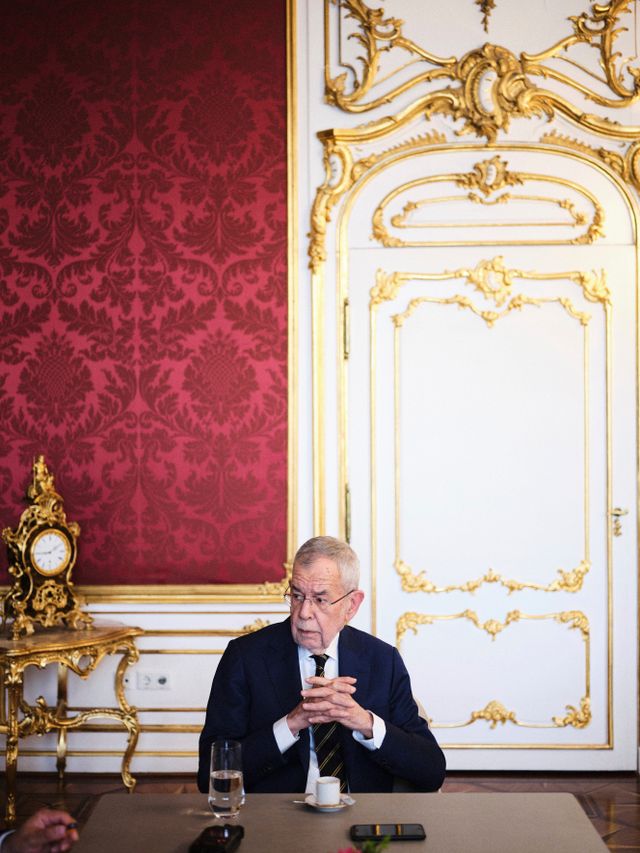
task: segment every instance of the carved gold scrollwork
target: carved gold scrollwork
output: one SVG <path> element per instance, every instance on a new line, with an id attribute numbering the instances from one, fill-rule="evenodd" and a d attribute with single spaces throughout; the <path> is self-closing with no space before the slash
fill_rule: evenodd
<path id="1" fill-rule="evenodd" d="M 458 591 L 474 593 L 484 584 L 497 584 L 507 589 L 509 593 L 526 589 L 549 592 L 565 591 L 575 593 L 582 589 L 584 579 L 590 569 L 590 563 L 584 559 L 575 569 L 567 571 L 557 569 L 558 578 L 547 584 L 541 584 L 506 578 L 490 569 L 480 578 L 460 583 L 443 586 L 438 586 L 427 578 L 424 571 L 415 573 L 409 565 L 400 558 L 394 562 L 394 566 L 400 577 L 403 591 L 408 592 L 447 593 Z"/>
<path id="2" fill-rule="evenodd" d="M 252 633 L 262 629 L 270 624 L 270 621 L 258 618 L 252 622 L 242 627 L 242 633 Z"/>
<path id="3" fill-rule="evenodd" d="M 460 134 L 473 132 L 494 142 L 499 130 L 508 130 L 511 118 L 544 115 L 550 118 L 559 112 L 592 132 L 634 141 L 640 136 L 640 127 L 622 125 L 606 117 L 589 113 L 555 91 L 539 88 L 533 80 L 538 77 L 554 80 L 568 91 L 604 108 L 622 108 L 630 106 L 640 98 L 640 69 L 622 60 L 620 52 L 615 50 L 615 41 L 625 29 L 620 26 L 621 15 L 629 13 L 633 0 L 616 0 L 592 4 L 590 11 L 568 18 L 573 29 L 563 38 L 538 54 L 521 53 L 518 57 L 501 45 L 487 44 L 460 57 L 439 57 L 404 36 L 400 19 L 385 16 L 384 8 L 373 10 L 360 0 L 334 0 L 333 5 L 354 27 L 348 38 L 364 49 L 355 63 L 345 63 L 345 72 L 331 76 L 331 40 L 329 36 L 330 1 L 325 0 L 326 53 L 325 58 L 325 89 L 327 101 L 348 112 L 358 113 L 390 103 L 412 88 L 429 89 L 428 93 L 419 97 L 405 114 L 407 118 L 420 110 L 425 114 L 440 113 L 464 122 Z M 396 69 L 397 73 L 411 64 L 419 67 L 416 75 L 395 84 L 391 82 L 384 93 L 367 101 L 369 95 L 381 82 L 394 79 L 394 71 L 380 79 L 381 57 L 398 48 L 410 58 Z M 599 52 L 599 63 L 592 69 L 586 68 L 569 55 L 573 47 L 586 44 Z M 609 97 L 573 78 L 568 71 L 576 68 L 614 96 Z M 485 26 L 494 0 L 477 0 L 483 12 Z M 443 80 L 451 84 L 437 89 Z"/>
<path id="4" fill-rule="evenodd" d="M 287 562 L 283 564 L 285 574 L 282 580 L 278 582 L 265 582 L 259 586 L 258 590 L 261 595 L 272 595 L 283 596 L 286 592 L 290 582 L 292 569 L 291 563 Z"/>
<path id="5" fill-rule="evenodd" d="M 372 216 L 372 237 L 386 247 L 448 245 L 453 243 L 451 229 L 465 227 L 464 245 L 493 243 L 507 245 L 540 244 L 579 245 L 592 243 L 604 235 L 604 210 L 594 194 L 588 189 L 564 178 L 526 172 L 509 171 L 507 162 L 498 155 L 490 159 L 475 163 L 469 172 L 432 175 L 412 180 L 393 189 L 377 205 Z M 468 212 L 469 206 L 498 207 L 508 212 L 522 202 L 527 202 L 532 212 L 521 220 L 510 216 L 487 221 L 485 216 L 473 220 L 452 218 L 444 221 L 436 208 L 444 204 L 462 206 Z M 446 241 L 392 233 L 385 222 L 385 213 L 391 227 L 398 231 L 445 230 Z M 541 238 L 533 239 L 520 236 L 514 240 L 502 233 L 515 227 L 547 229 Z M 507 188 L 528 184 L 549 186 L 551 194 L 501 192 Z M 432 193 L 425 198 L 416 198 L 412 195 L 404 203 L 400 212 L 390 215 L 386 213 L 395 201 L 418 190 Z M 434 188 L 447 184 L 468 192 L 440 195 L 433 195 Z M 576 229 L 584 226 L 584 230 L 573 236 L 571 231 L 559 238 L 546 233 L 558 228 Z M 471 239 L 474 229 L 493 229 L 491 236 Z M 566 212 L 561 218 L 550 218 L 549 209 Z M 576 197 L 586 204 L 586 208 L 576 204 Z M 558 194 L 558 189 L 563 193 L 570 192 L 574 198 Z"/>
<path id="6" fill-rule="evenodd" d="M 482 15 L 482 22 L 484 30 L 488 33 L 489 27 L 489 20 L 492 10 L 496 7 L 495 0 L 475 0 L 475 2 L 480 8 Z"/>
<path id="7" fill-rule="evenodd" d="M 507 162 L 498 155 L 492 158 L 475 164 L 470 172 L 456 176 L 456 184 L 466 189 L 477 189 L 486 197 L 497 191 L 506 187 L 518 186 L 523 184 L 523 178 L 519 173 L 509 171 Z"/>
<path id="8" fill-rule="evenodd" d="M 33 599 L 33 606 L 36 611 L 44 611 L 44 618 L 42 624 L 46 627 L 51 627 L 56 624 L 55 616 L 58 609 L 64 608 L 67 602 L 67 596 L 66 591 L 53 581 L 50 580 L 43 583 L 38 589 Z"/>
<path id="9" fill-rule="evenodd" d="M 457 305 L 461 308 L 468 309 L 483 320 L 490 329 L 496 322 L 515 310 L 520 311 L 527 305 L 539 307 L 544 304 L 556 303 L 561 305 L 570 315 L 584 326 L 588 325 L 592 315 L 578 311 L 570 300 L 564 297 L 541 298 L 537 299 L 520 294 L 516 294 L 508 303 L 502 312 L 479 309 L 467 296 L 455 295 L 447 298 L 417 297 L 409 302 L 407 309 L 403 312 L 392 316 L 392 322 L 399 329 L 421 304 L 428 303 L 447 305 Z"/>
<path id="10" fill-rule="evenodd" d="M 489 142 L 495 142 L 499 130 L 508 131 L 512 118 L 520 118 L 546 114 L 549 119 L 553 114 L 553 109 L 547 99 L 540 96 L 536 88 L 527 80 L 522 63 L 507 49 L 497 45 L 486 44 L 481 48 L 470 52 L 455 65 L 455 78 L 463 84 L 460 88 L 445 90 L 430 98 L 425 110 L 427 115 L 436 112 L 450 115 L 454 120 L 462 119 L 464 123 L 459 135 L 471 133 L 486 137 Z"/>
<path id="11" fill-rule="evenodd" d="M 376 275 L 376 283 L 370 292 L 370 307 L 374 309 L 383 302 L 393 300 L 397 295 L 401 286 L 411 280 L 439 281 L 447 279 L 462 278 L 468 285 L 492 300 L 499 308 L 511 293 L 512 284 L 515 279 L 534 281 L 545 281 L 561 279 L 567 279 L 580 287 L 585 298 L 590 302 L 609 305 L 611 301 L 611 294 L 607 284 L 606 271 L 587 271 L 579 270 L 544 273 L 508 268 L 504 265 L 504 257 L 499 255 L 491 259 L 481 260 L 472 268 L 465 267 L 454 270 L 446 270 L 440 273 L 406 273 L 402 272 L 386 273 L 378 271 Z M 569 303 L 563 305 L 567 311 L 571 311 Z M 523 307 L 524 301 L 513 308 Z M 496 314 L 494 320 L 501 316 Z M 560 298 L 552 300 L 560 302 Z M 541 298 L 540 302 L 548 301 Z"/>
<path id="12" fill-rule="evenodd" d="M 640 141 L 630 146 L 624 155 L 603 147 L 592 146 L 571 137 L 553 131 L 542 136 L 540 141 L 556 145 L 594 157 L 604 163 L 627 183 L 632 184 L 640 193 Z"/>
<path id="13" fill-rule="evenodd" d="M 430 719 L 429 724 L 435 728 L 463 728 L 480 721 L 488 722 L 491 729 L 495 729 L 498 723 L 504 724 L 508 722 L 520 727 L 533 728 L 561 728 L 569 726 L 578 729 L 585 729 L 592 720 L 591 708 L 589 672 L 590 660 L 590 627 L 588 617 L 581 611 L 563 611 L 555 613 L 540 615 L 525 614 L 518 610 L 508 612 L 503 621 L 495 619 L 481 620 L 475 611 L 467 609 L 461 612 L 453 614 L 427 614 L 412 612 L 404 612 L 396 622 L 396 646 L 400 649 L 401 641 L 408 630 L 417 635 L 418 627 L 423 625 L 432 626 L 437 622 L 464 619 L 486 633 L 494 640 L 511 625 L 527 620 L 553 620 L 570 628 L 581 632 L 585 648 L 585 691 L 577 706 L 568 704 L 565 706 L 566 714 L 553 716 L 550 723 L 530 722 L 519 720 L 514 710 L 509 710 L 498 700 L 492 700 L 480 710 L 472 710 L 467 719 L 459 722 L 439 723 Z"/>
<path id="14" fill-rule="evenodd" d="M 335 143 L 331 138 L 326 138 L 323 157 L 326 176 L 324 183 L 318 188 L 311 211 L 311 240 L 309 246 L 310 268 L 315 272 L 326 259 L 325 241 L 327 225 L 330 220 L 331 211 L 344 192 L 352 185 L 354 179 L 351 173 L 352 162 L 352 155 L 347 147 Z M 332 164 L 335 157 L 341 165 L 341 174 L 339 180 L 335 182 Z"/>
<path id="15" fill-rule="evenodd" d="M 359 67 L 349 66 L 352 77 L 351 83 L 352 91 L 347 93 L 348 71 L 331 78 L 328 56 L 325 60 L 325 100 L 348 112 L 360 112 L 390 101 L 416 83 L 415 79 L 394 89 L 392 95 L 377 99 L 370 104 L 358 104 L 372 89 L 379 69 L 381 56 L 396 46 L 415 57 L 441 67 L 452 66 L 455 62 L 455 57 L 441 58 L 429 53 L 403 35 L 402 30 L 403 20 L 385 16 L 384 8 L 371 9 L 361 0 L 331 0 L 338 8 L 338 14 L 344 9 L 347 19 L 357 22 L 357 30 L 348 37 L 356 42 L 363 52 L 359 57 Z M 437 71 L 425 71 L 418 75 L 417 81 L 426 82 L 441 76 Z M 325 18 L 328 18 L 328 4 L 325 0 Z"/>
<path id="16" fill-rule="evenodd" d="M 463 273 L 469 284 L 486 297 L 491 297 L 498 307 L 502 306 L 507 298 L 512 292 L 512 286 L 515 271 L 505 268 L 503 256 L 498 256 L 490 260 L 481 260 L 474 269 L 465 269 Z"/>
<path id="17" fill-rule="evenodd" d="M 359 137 L 359 132 L 345 131 L 323 131 L 318 135 L 324 147 L 323 160 L 325 171 L 325 179 L 316 192 L 310 216 L 311 226 L 309 235 L 310 239 L 308 251 L 310 269 L 316 272 L 327 258 L 325 245 L 327 226 L 333 209 L 342 197 L 362 175 L 369 171 L 373 166 L 391 153 L 399 153 L 406 150 L 414 150 L 416 146 L 427 147 L 439 144 L 445 141 L 444 135 L 436 131 L 425 134 L 362 158 L 355 160 L 349 145 Z M 381 132 L 374 128 L 373 136 L 382 135 L 387 127 L 383 127 Z"/>
<path id="18" fill-rule="evenodd" d="M 568 713 L 564 716 L 554 716 L 553 721 L 556 726 L 561 727 L 571 726 L 578 729 L 582 729 L 587 727 L 591 721 L 592 716 L 591 711 L 591 703 L 588 697 L 581 698 L 579 709 L 571 705 L 567 705 L 566 709 Z"/>
<path id="19" fill-rule="evenodd" d="M 491 729 L 495 729 L 498 723 L 505 724 L 507 721 L 516 722 L 516 716 L 514 711 L 508 711 L 504 705 L 496 700 L 492 700 L 482 709 L 478 711 L 473 711 L 470 718 L 470 722 L 474 722 L 477 720 L 485 720 L 489 722 Z"/>

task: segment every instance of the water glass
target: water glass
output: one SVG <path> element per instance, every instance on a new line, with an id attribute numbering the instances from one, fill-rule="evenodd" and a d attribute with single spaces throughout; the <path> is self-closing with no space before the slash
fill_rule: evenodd
<path id="1" fill-rule="evenodd" d="M 236 817 L 241 806 L 244 802 L 244 792 L 241 753 L 241 744 L 237 741 L 226 739 L 218 739 L 212 744 L 211 751 L 210 776 L 208 802 L 211 809 L 216 818 Z"/>

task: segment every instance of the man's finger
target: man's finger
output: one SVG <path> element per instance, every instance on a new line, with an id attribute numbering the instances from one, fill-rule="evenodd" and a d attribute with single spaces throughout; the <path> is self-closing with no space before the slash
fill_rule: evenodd
<path id="1" fill-rule="evenodd" d="M 357 679 L 350 676 L 338 676 L 334 678 L 329 678 L 321 676 L 311 676 L 305 680 L 310 683 L 322 686 L 336 683 L 353 684 L 357 684 Z"/>

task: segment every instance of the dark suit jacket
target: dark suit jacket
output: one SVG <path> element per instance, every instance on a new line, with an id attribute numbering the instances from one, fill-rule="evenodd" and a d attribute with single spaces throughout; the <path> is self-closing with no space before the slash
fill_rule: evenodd
<path id="1" fill-rule="evenodd" d="M 204 725 L 200 738 L 199 790 L 208 791 L 210 746 L 215 738 L 228 737 L 242 742 L 245 788 L 247 792 L 304 792 L 309 764 L 309 731 L 303 730 L 297 743 L 283 754 L 279 751 L 272 729 L 273 723 L 290 712 L 300 701 L 301 682 L 297 650 L 288 619 L 232 641 L 227 646 L 214 677 Z M 341 727 L 342 751 L 350 792 L 391 792 L 395 777 L 404 777 L 416 790 L 433 791 L 441 787 L 445 770 L 444 756 L 413 701 L 409 676 L 397 650 L 388 644 L 352 627 L 344 627 L 340 633 L 338 650 L 340 674 L 357 678 L 355 699 L 361 706 L 375 713 L 386 722 L 386 734 L 381 748 L 371 751 L 354 740 L 351 730 Z"/>

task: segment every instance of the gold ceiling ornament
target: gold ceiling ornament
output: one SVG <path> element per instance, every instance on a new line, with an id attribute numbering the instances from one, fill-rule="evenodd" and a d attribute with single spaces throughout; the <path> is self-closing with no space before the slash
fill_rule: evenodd
<path id="1" fill-rule="evenodd" d="M 491 13 L 496 7 L 495 0 L 475 0 L 476 5 L 479 6 L 482 14 L 482 23 L 484 31 L 488 33 L 489 27 L 489 20 Z"/>
<path id="2" fill-rule="evenodd" d="M 593 3 L 589 11 L 568 18 L 567 35 L 537 54 L 521 53 L 518 57 L 502 45 L 486 44 L 460 58 L 437 56 L 403 36 L 401 19 L 384 16 L 384 8 L 373 10 L 360 0 L 325 0 L 325 99 L 346 112 L 359 113 L 390 103 L 410 89 L 428 90 L 397 116 L 397 122 L 403 123 L 421 112 L 427 116 L 436 113 L 464 122 L 457 135 L 474 133 L 494 143 L 499 130 L 508 131 L 511 119 L 546 115 L 550 119 L 558 112 L 592 132 L 635 142 L 640 136 L 640 127 L 623 125 L 606 117 L 593 114 L 554 91 L 541 88 L 534 82 L 536 78 L 550 79 L 566 88 L 569 93 L 604 108 L 627 108 L 640 99 L 640 70 L 622 59 L 614 43 L 626 29 L 621 24 L 622 16 L 630 12 L 633 0 L 611 0 L 605 3 Z M 330 6 L 348 21 L 354 22 L 354 30 L 346 37 L 364 49 L 354 62 L 341 63 L 346 70 L 332 77 L 331 70 Z M 571 48 L 587 44 L 600 54 L 593 69 L 585 67 L 571 56 Z M 399 69 L 379 76 L 381 57 L 396 49 L 403 51 Z M 574 68 L 614 96 L 606 96 L 569 75 Z M 367 101 L 368 94 L 389 80 L 393 80 L 382 94 Z M 417 74 L 407 79 L 404 70 L 412 65 L 418 66 Z M 396 84 L 393 79 L 401 70 L 403 79 Z M 387 117 L 379 123 L 381 128 L 390 121 Z M 566 74 L 560 66 L 569 68 Z M 440 89 L 443 81 L 450 82 Z"/>
<path id="3" fill-rule="evenodd" d="M 582 589 L 584 579 L 590 570 L 591 565 L 587 560 L 583 560 L 577 567 L 568 571 L 558 568 L 556 579 L 549 583 L 543 584 L 506 578 L 490 568 L 483 576 L 457 584 L 438 586 L 427 577 L 424 571 L 415 573 L 405 561 L 399 559 L 394 562 L 394 567 L 400 577 L 402 590 L 409 593 L 422 592 L 433 594 L 456 592 L 475 592 L 485 584 L 498 584 L 507 590 L 509 594 L 527 589 L 546 592 L 565 592 L 576 593 Z"/>
<path id="4" fill-rule="evenodd" d="M 9 560 L 8 571 L 14 580 L 3 599 L 3 627 L 10 619 L 12 636 L 16 638 L 24 634 L 33 634 L 36 624 L 49 629 L 62 624 L 74 628 L 88 627 L 93 621 L 91 616 L 81 610 L 81 600 L 75 592 L 72 575 L 77 553 L 77 542 L 80 532 L 79 524 L 67 521 L 62 496 L 55 490 L 54 477 L 47 466 L 43 455 L 34 459 L 32 481 L 27 490 L 27 499 L 30 505 L 22 514 L 16 531 L 6 528 L 2 531 L 2 538 L 7 546 Z"/>

